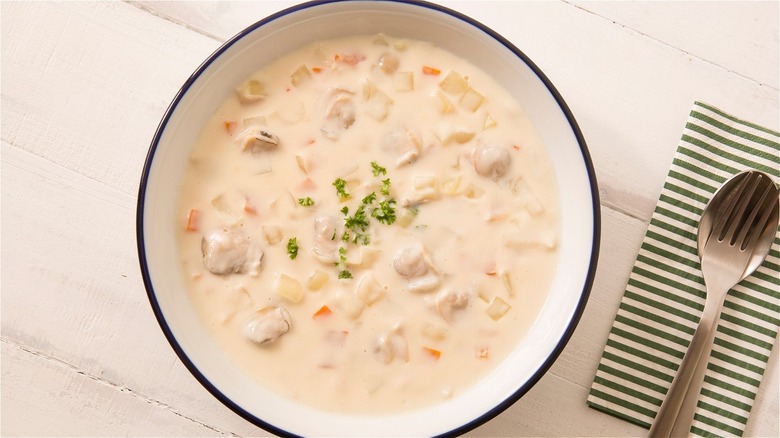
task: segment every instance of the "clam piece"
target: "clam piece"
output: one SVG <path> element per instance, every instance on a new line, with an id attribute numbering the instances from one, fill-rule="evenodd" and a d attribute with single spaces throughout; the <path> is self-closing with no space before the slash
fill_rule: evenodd
<path id="1" fill-rule="evenodd" d="M 470 298 L 469 294 L 464 292 L 458 292 L 451 290 L 445 290 L 436 295 L 435 302 L 437 311 L 445 321 L 452 322 L 456 311 L 465 309 L 468 306 Z"/>
<path id="2" fill-rule="evenodd" d="M 412 164 L 416 161 L 419 156 L 419 152 L 415 150 L 411 150 L 406 152 L 399 157 L 396 161 L 396 167 L 401 167 Z"/>
<path id="3" fill-rule="evenodd" d="M 408 286 L 409 291 L 414 292 L 426 292 L 431 291 L 439 287 L 441 283 L 439 278 L 436 274 L 426 275 L 427 276 L 415 278 L 409 281 Z"/>
<path id="4" fill-rule="evenodd" d="M 248 273 L 252 275 L 257 275 L 262 261 L 263 253 L 262 249 L 241 232 L 222 228 L 211 232 L 204 237 L 201 244 L 204 266 L 212 273 L 218 275 L 225 275 L 233 273 Z"/>
<path id="5" fill-rule="evenodd" d="M 422 148 L 420 137 L 417 133 L 405 128 L 395 128 L 386 133 L 380 140 L 380 148 L 384 151 L 394 154 L 398 156 L 396 163 L 397 167 L 401 167 L 413 163 L 419 156 Z"/>
<path id="6" fill-rule="evenodd" d="M 338 139 L 342 133 L 354 123 L 356 119 L 356 107 L 350 94 L 343 93 L 338 95 L 326 110 L 325 121 L 321 127 L 321 131 L 325 137 L 334 140 Z"/>
<path id="7" fill-rule="evenodd" d="M 400 62 L 399 58 L 397 55 L 390 53 L 384 53 L 380 58 L 377 64 L 380 69 L 384 72 L 388 74 L 394 73 L 398 69 Z"/>
<path id="8" fill-rule="evenodd" d="M 380 363 L 387 364 L 391 363 L 396 357 L 406 362 L 409 362 L 409 352 L 408 343 L 400 325 L 396 325 L 391 331 L 378 336 L 374 342 L 371 350 L 374 356 Z"/>
<path id="9" fill-rule="evenodd" d="M 251 126 L 238 135 L 235 141 L 242 151 L 257 154 L 276 149 L 279 145 L 279 138 L 264 127 Z"/>
<path id="10" fill-rule="evenodd" d="M 392 361 L 394 357 L 392 344 L 387 335 L 382 335 L 377 338 L 372 347 L 372 352 L 377 361 L 383 364 L 388 364 Z"/>
<path id="11" fill-rule="evenodd" d="M 394 268 L 398 274 L 404 277 L 417 277 L 425 275 L 428 271 L 428 265 L 425 258 L 423 248 L 420 246 L 414 246 L 402 249 L 396 254 L 393 263 Z"/>
<path id="12" fill-rule="evenodd" d="M 292 325 L 292 320 L 287 310 L 282 307 L 261 308 L 254 317 L 250 319 L 243 329 L 243 335 L 248 339 L 260 345 L 265 345 L 275 342 L 280 337 L 289 331 Z"/>
<path id="13" fill-rule="evenodd" d="M 509 170 L 511 159 L 509 152 L 504 148 L 493 146 L 487 146 L 476 150 L 473 157 L 474 165 L 476 172 L 480 175 L 495 180 L 505 175 Z"/>

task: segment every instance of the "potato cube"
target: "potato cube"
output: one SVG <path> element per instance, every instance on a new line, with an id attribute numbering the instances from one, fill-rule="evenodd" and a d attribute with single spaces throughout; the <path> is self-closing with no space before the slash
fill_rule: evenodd
<path id="1" fill-rule="evenodd" d="M 369 247 L 362 247 L 360 253 L 361 258 L 360 259 L 360 266 L 364 268 L 370 268 L 378 258 L 380 253 L 380 249 Z"/>
<path id="2" fill-rule="evenodd" d="M 445 339 L 447 334 L 447 330 L 446 327 L 428 322 L 423 324 L 422 330 L 422 334 L 428 338 L 434 340 L 439 341 Z"/>
<path id="3" fill-rule="evenodd" d="M 484 130 L 488 129 L 497 125 L 497 123 L 492 117 L 489 113 L 487 113 L 483 125 L 483 130 Z"/>
<path id="4" fill-rule="evenodd" d="M 450 71 L 444 79 L 440 82 L 439 87 L 445 92 L 452 95 L 460 95 L 464 93 L 469 87 L 468 82 L 458 73 L 454 71 Z"/>
<path id="5" fill-rule="evenodd" d="M 280 242 L 283 237 L 282 232 L 280 227 L 276 226 L 263 226 L 262 231 L 266 241 L 269 245 L 273 245 Z"/>
<path id="6" fill-rule="evenodd" d="M 300 302 L 303 297 L 303 289 L 300 283 L 294 278 L 285 274 L 279 274 L 272 285 L 274 292 L 278 295 L 294 303 Z"/>
<path id="7" fill-rule="evenodd" d="M 478 199 L 482 197 L 484 195 L 485 191 L 479 187 L 473 184 L 469 184 L 469 185 L 465 190 L 465 196 L 470 199 Z"/>
<path id="8" fill-rule="evenodd" d="M 293 85 L 297 87 L 305 82 L 311 78 L 311 73 L 306 65 L 301 65 L 290 75 L 291 81 Z"/>
<path id="9" fill-rule="evenodd" d="M 412 177 L 413 187 L 417 190 L 421 190 L 431 188 L 435 189 L 436 185 L 436 180 L 434 176 L 424 176 L 418 175 Z"/>
<path id="10" fill-rule="evenodd" d="M 461 126 L 456 127 L 447 122 L 443 122 L 434 127 L 434 135 L 442 144 L 446 145 L 452 142 L 460 144 L 466 143 L 474 137 L 475 133 L 468 128 Z"/>
<path id="11" fill-rule="evenodd" d="M 460 176 L 457 176 L 446 180 L 442 182 L 441 186 L 441 190 L 443 194 L 450 195 L 456 195 L 459 191 L 461 185 L 462 179 Z"/>
<path id="12" fill-rule="evenodd" d="M 512 284 L 510 274 L 506 271 L 501 269 L 499 275 L 505 288 L 507 292 L 510 297 L 514 297 L 515 293 L 514 288 Z"/>
<path id="13" fill-rule="evenodd" d="M 398 92 L 406 92 L 414 90 L 414 80 L 412 72 L 395 72 L 392 77 L 394 90 Z"/>
<path id="14" fill-rule="evenodd" d="M 451 102 L 447 96 L 440 90 L 436 90 L 436 91 L 433 95 L 435 102 L 439 109 L 440 113 L 445 114 L 449 113 L 453 110 L 453 106 Z"/>
<path id="15" fill-rule="evenodd" d="M 404 208 L 401 212 L 397 214 L 397 218 L 396 223 L 402 227 L 406 228 L 413 222 L 416 215 L 412 210 Z"/>
<path id="16" fill-rule="evenodd" d="M 320 290 L 329 279 L 329 275 L 320 269 L 316 269 L 313 274 L 309 277 L 307 282 L 307 286 L 310 290 L 315 291 Z"/>
<path id="17" fill-rule="evenodd" d="M 386 287 L 383 287 L 374 277 L 371 273 L 366 273 L 360 280 L 357 286 L 356 295 L 368 306 L 370 306 L 383 298 L 386 292 Z"/>
<path id="18" fill-rule="evenodd" d="M 482 95 L 473 89 L 474 88 L 469 87 L 461 97 L 458 103 L 463 107 L 473 112 L 477 111 L 484 101 L 486 99 Z"/>
<path id="19" fill-rule="evenodd" d="M 242 120 L 243 126 L 246 128 L 255 126 L 262 127 L 267 125 L 267 121 L 266 117 L 262 116 L 255 116 L 253 117 L 249 117 Z"/>
<path id="20" fill-rule="evenodd" d="M 500 320 L 512 307 L 505 301 L 499 297 L 494 297 L 488 306 L 486 311 L 489 316 L 495 321 Z"/>
<path id="21" fill-rule="evenodd" d="M 353 293 L 345 290 L 340 290 L 337 294 L 335 302 L 336 306 L 345 314 L 352 319 L 357 319 L 362 313 L 366 304 Z"/>
<path id="22" fill-rule="evenodd" d="M 254 79 L 250 79 L 239 86 L 236 90 L 237 97 L 242 104 L 248 104 L 261 101 L 267 96 L 263 84 L 259 81 Z"/>

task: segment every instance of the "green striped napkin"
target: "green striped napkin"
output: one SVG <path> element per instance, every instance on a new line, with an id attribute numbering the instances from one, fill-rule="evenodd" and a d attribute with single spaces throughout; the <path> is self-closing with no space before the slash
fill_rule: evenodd
<path id="1" fill-rule="evenodd" d="M 729 115 L 707 104 L 696 102 L 691 112 L 671 167 L 638 254 L 610 333 L 587 400 L 591 407 L 649 428 L 691 340 L 704 306 L 706 292 L 700 270 L 696 238 L 698 223 L 704 207 L 716 189 L 729 177 L 748 168 L 758 169 L 780 180 L 780 134 Z M 733 288 L 726 299 L 691 431 L 694 436 L 742 436 L 745 426 L 780 325 L 780 232 L 778 232 L 767 261 L 752 275 Z"/>

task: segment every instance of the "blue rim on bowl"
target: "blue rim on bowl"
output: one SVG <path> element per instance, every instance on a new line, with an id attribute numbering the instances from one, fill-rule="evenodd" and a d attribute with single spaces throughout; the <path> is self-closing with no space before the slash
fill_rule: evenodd
<path id="1" fill-rule="evenodd" d="M 136 217 L 137 247 L 142 276 L 150 303 L 156 318 L 165 336 L 173 349 L 192 375 L 218 400 L 245 419 L 269 432 L 284 436 L 296 436 L 292 432 L 276 426 L 244 408 L 229 397 L 203 374 L 188 355 L 175 335 L 158 299 L 149 264 L 146 220 L 148 220 L 147 198 L 150 192 L 149 178 L 158 153 L 163 135 L 172 117 L 190 88 L 220 56 L 248 35 L 278 20 L 300 12 L 330 4 L 348 2 L 360 4 L 361 0 L 325 0 L 303 3 L 286 9 L 269 16 L 244 29 L 226 42 L 204 61 L 184 83 L 167 109 L 153 137 L 143 169 L 139 188 Z M 590 245 L 590 258 L 575 307 L 567 324 L 558 341 L 546 359 L 526 381 L 508 397 L 477 417 L 449 430 L 440 432 L 438 436 L 455 436 L 476 428 L 499 414 L 521 398 L 546 372 L 559 355 L 571 337 L 583 313 L 594 279 L 599 251 L 600 229 L 600 208 L 597 184 L 594 170 L 584 138 L 569 108 L 557 90 L 545 75 L 524 53 L 503 37 L 481 23 L 463 14 L 439 5 L 417 0 L 386 0 L 382 3 L 395 3 L 422 8 L 444 14 L 481 31 L 507 49 L 530 69 L 543 84 L 564 116 L 578 145 L 590 188 L 589 206 L 592 210 L 592 241 Z"/>

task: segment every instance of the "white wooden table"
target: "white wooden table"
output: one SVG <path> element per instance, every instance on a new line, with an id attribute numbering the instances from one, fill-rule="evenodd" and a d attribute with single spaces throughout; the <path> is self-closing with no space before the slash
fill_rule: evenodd
<path id="1" fill-rule="evenodd" d="M 294 2 L 214 3 L 88 2 L 1 2 L 2 36 L 2 423 L 2 435 L 266 435 L 218 402 L 190 376 L 165 340 L 152 313 L 140 277 L 135 244 L 135 202 L 142 164 L 159 119 L 184 79 L 220 44 L 249 24 Z M 507 37 L 537 63 L 567 100 L 588 142 L 599 181 L 603 219 L 601 259 L 590 301 L 576 332 L 554 366 L 526 396 L 494 420 L 471 432 L 470 436 L 643 436 L 646 430 L 588 408 L 584 402 L 637 250 L 658 196 L 692 103 L 698 99 L 777 131 L 779 123 L 778 2 L 659 3 L 641 2 L 441 2 L 475 18 Z M 747 436 L 778 436 L 778 349 L 776 345 L 747 429 Z"/>

